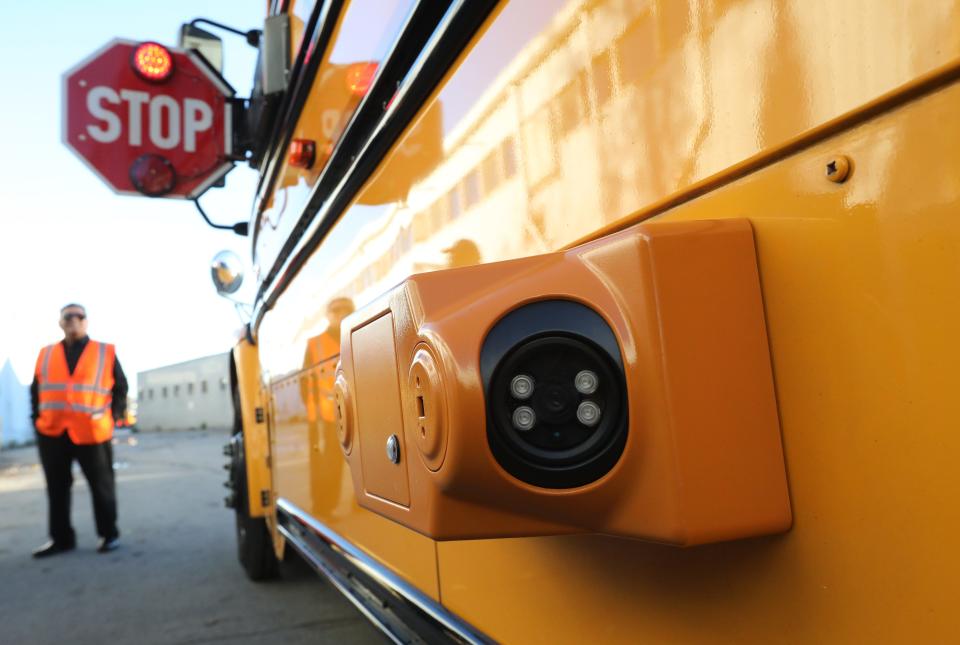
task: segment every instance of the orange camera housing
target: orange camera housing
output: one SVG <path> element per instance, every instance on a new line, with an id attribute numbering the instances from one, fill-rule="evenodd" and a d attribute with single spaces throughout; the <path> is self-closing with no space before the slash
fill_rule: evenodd
<path id="1" fill-rule="evenodd" d="M 669 223 L 644 223 L 568 251 L 529 258 L 416 275 L 343 322 L 341 360 L 335 387 L 340 441 L 350 468 L 360 505 L 437 540 L 526 536 L 594 532 L 686 546 L 786 531 L 792 520 L 753 233 L 746 219 Z M 587 307 L 605 321 L 619 346 L 625 409 L 622 445 L 610 468 L 590 481 L 569 487 L 536 485 L 505 468 L 491 447 L 489 397 L 480 365 L 485 339 L 504 317 L 528 304 L 543 301 L 573 302 Z"/>

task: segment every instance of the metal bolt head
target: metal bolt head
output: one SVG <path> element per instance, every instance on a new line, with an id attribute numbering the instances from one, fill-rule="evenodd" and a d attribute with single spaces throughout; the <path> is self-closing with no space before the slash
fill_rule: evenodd
<path id="1" fill-rule="evenodd" d="M 597 389 L 599 382 L 598 376 L 592 370 L 581 370 L 575 377 L 575 386 L 578 392 L 582 394 L 593 394 Z"/>
<path id="2" fill-rule="evenodd" d="M 849 158 L 845 156 L 840 155 L 829 160 L 825 168 L 825 174 L 828 179 L 835 183 L 842 183 L 848 178 L 851 166 Z"/>
<path id="3" fill-rule="evenodd" d="M 533 409 L 528 406 L 519 406 L 514 412 L 512 416 L 512 420 L 514 428 L 519 431 L 524 432 L 531 431 L 536 424 L 536 415 Z"/>
<path id="4" fill-rule="evenodd" d="M 580 403 L 577 410 L 577 419 L 584 425 L 590 427 L 594 426 L 599 422 L 601 414 L 601 409 L 595 402 L 587 400 Z"/>
<path id="5" fill-rule="evenodd" d="M 397 464 L 400 462 L 400 446 L 398 436 L 392 433 L 388 439 L 386 445 L 386 450 L 388 458 L 392 463 Z"/>
<path id="6" fill-rule="evenodd" d="M 510 393 L 516 398 L 522 400 L 529 398 L 532 394 L 534 389 L 534 381 L 532 377 L 524 374 L 521 374 L 514 377 L 510 383 Z"/>

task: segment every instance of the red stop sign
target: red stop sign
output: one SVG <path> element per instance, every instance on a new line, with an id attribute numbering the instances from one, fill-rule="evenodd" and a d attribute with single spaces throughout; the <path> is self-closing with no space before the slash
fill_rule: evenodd
<path id="1" fill-rule="evenodd" d="M 231 87 L 193 52 L 117 39 L 109 43 L 65 74 L 63 80 L 63 140 L 115 193 L 185 198 L 196 198 L 232 168 Z"/>

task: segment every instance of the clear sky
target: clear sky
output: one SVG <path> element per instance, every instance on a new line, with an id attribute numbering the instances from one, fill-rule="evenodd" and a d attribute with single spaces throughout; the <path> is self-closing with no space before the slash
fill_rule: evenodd
<path id="1" fill-rule="evenodd" d="M 21 382 L 31 380 L 35 358 L 41 346 L 63 338 L 57 323 L 60 306 L 74 300 L 88 307 L 90 337 L 117 344 L 118 357 L 131 381 L 139 371 L 229 349 L 241 324 L 231 303 L 217 296 L 210 280 L 209 263 L 216 251 L 232 248 L 249 265 L 249 239 L 207 227 L 190 202 L 115 195 L 61 143 L 61 74 L 114 37 L 175 44 L 180 23 L 202 16 L 246 30 L 262 26 L 265 0 L 169 0 L 153 3 L 107 0 L 54 0 L 50 2 L 8 2 L 4 4 L 5 32 L 0 44 L 0 140 L 4 149 L 0 160 L 0 364 L 9 357 Z M 211 189 L 201 201 L 213 221 L 231 223 L 249 218 L 257 174 L 240 164 L 228 175 L 226 188 Z M 224 34 L 224 75 L 242 97 L 249 95 L 256 53 L 242 38 Z M 249 281 L 239 295 L 252 298 Z"/>

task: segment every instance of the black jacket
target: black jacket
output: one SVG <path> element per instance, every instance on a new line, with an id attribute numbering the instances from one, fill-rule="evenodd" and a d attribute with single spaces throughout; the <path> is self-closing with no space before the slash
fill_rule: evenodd
<path id="1" fill-rule="evenodd" d="M 127 403 L 128 383 L 119 361 L 115 356 L 113 372 L 114 384 L 112 390 L 112 412 L 114 420 L 119 420 L 125 418 Z M 89 336 L 71 344 L 67 344 L 65 340 L 61 342 L 64 346 L 68 370 L 72 375 L 84 349 L 89 341 Z M 30 388 L 31 396 L 31 418 L 35 422 L 39 415 L 39 385 L 35 374 Z"/>

